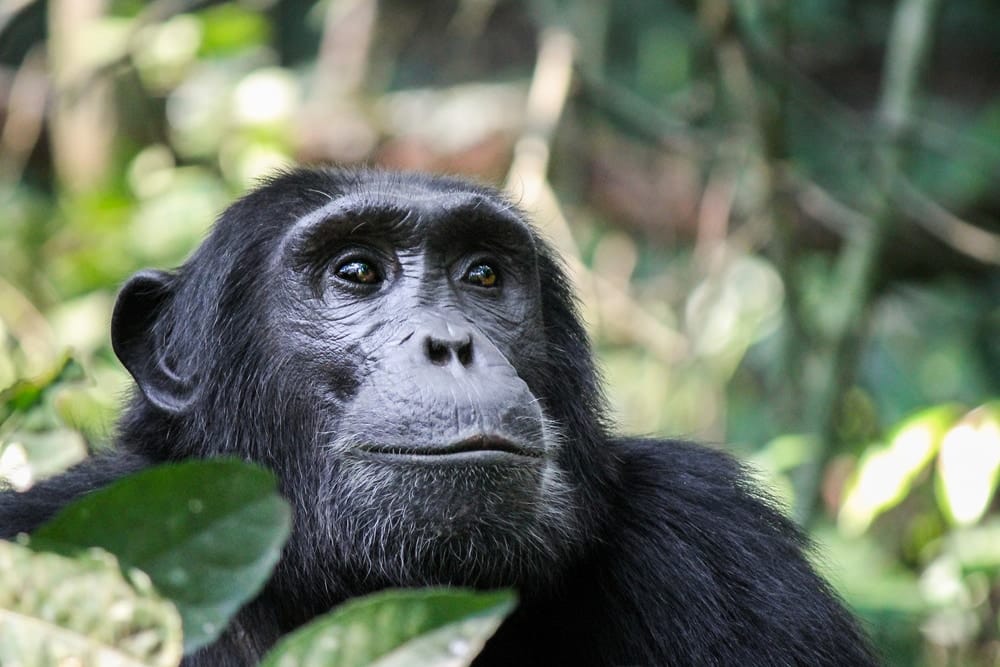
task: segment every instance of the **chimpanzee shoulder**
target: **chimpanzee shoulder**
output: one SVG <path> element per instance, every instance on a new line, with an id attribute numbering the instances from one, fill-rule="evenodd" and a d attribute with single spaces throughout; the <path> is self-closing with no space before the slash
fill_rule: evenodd
<path id="1" fill-rule="evenodd" d="M 609 441 L 620 475 L 613 486 L 610 511 L 592 548 L 566 573 L 557 588 L 527 596 L 519 610 L 490 642 L 475 667 L 509 664 L 640 665 L 872 665 L 878 663 L 865 634 L 826 582 L 815 573 L 805 557 L 812 545 L 760 490 L 751 473 L 729 454 L 685 441 L 623 438 Z"/>

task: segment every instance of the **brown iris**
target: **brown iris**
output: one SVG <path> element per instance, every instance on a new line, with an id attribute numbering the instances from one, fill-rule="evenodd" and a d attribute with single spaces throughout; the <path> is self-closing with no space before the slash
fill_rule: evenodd
<path id="1" fill-rule="evenodd" d="M 483 287 L 495 287 L 498 282 L 498 276 L 492 267 L 487 264 L 479 264 L 472 267 L 466 274 L 465 280 L 472 284 Z"/>
<path id="2" fill-rule="evenodd" d="M 347 281 L 362 284 L 374 284 L 380 281 L 380 277 L 378 271 L 370 263 L 360 260 L 350 260 L 338 266 L 335 273 L 337 277 Z"/>

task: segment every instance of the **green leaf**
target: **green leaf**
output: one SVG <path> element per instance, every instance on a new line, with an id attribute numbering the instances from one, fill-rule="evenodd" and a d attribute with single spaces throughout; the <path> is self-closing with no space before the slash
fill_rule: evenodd
<path id="1" fill-rule="evenodd" d="M 264 469 L 234 460 L 189 461 L 157 467 L 125 478 L 66 507 L 32 536 L 31 547 L 70 553 L 81 548 L 98 546 L 116 555 L 124 568 L 138 568 L 149 575 L 157 589 L 177 605 L 184 622 L 184 647 L 186 654 L 215 639 L 235 612 L 262 588 L 278 559 L 290 529 L 290 507 L 277 493 L 273 475 Z"/>
<path id="2" fill-rule="evenodd" d="M 145 667 L 172 667 L 180 662 L 182 650 L 181 620 L 174 606 L 158 596 L 147 577 L 138 571 L 130 575 L 131 584 L 122 574 L 114 557 L 96 548 L 75 559 L 49 553 L 38 553 L 18 544 L 0 541 L 0 665 L 28 667 L 47 667 L 51 665 Z"/>
<path id="3" fill-rule="evenodd" d="M 970 525 L 978 522 L 989 508 L 1000 478 L 1000 402 L 982 406 L 971 411 L 949 430 L 942 441 L 937 463 L 938 472 L 935 489 L 940 507 L 951 522 L 960 525 Z"/>
<path id="4" fill-rule="evenodd" d="M 16 430 L 7 435 L 0 444 L 0 480 L 18 490 L 24 490 L 39 480 L 58 474 L 87 457 L 87 443 L 78 431 L 65 428 L 55 428 L 41 431 Z"/>
<path id="5" fill-rule="evenodd" d="M 963 572 L 985 572 L 989 575 L 994 576 L 1000 572 L 1000 516 L 985 519 L 981 524 L 951 531 L 947 536 L 944 546 L 944 550 L 955 558 L 962 568 Z"/>
<path id="6" fill-rule="evenodd" d="M 202 21 L 202 39 L 199 51 L 202 56 L 215 57 L 229 55 L 248 49 L 266 44 L 269 37 L 270 27 L 265 16 L 260 12 L 233 4 L 224 4 L 201 11 L 198 15 Z"/>
<path id="7" fill-rule="evenodd" d="M 838 526 L 846 535 L 858 535 L 864 532 L 876 517 L 895 506 L 909 494 L 917 477 L 928 465 L 938 451 L 944 436 L 959 414 L 955 405 L 947 404 L 922 410 L 896 427 L 887 445 L 876 444 L 867 449 L 859 464 L 857 472 L 847 487 L 845 498 L 838 515 Z"/>
<path id="8" fill-rule="evenodd" d="M 0 391 L 0 422 L 4 421 L 14 413 L 24 413 L 38 406 L 52 389 L 69 382 L 79 381 L 85 377 L 84 372 L 78 361 L 71 357 L 66 356 L 60 362 L 45 375 L 39 378 L 18 380 L 15 384 Z"/>
<path id="9" fill-rule="evenodd" d="M 262 667 L 357 667 L 366 666 L 391 667 L 433 667 L 437 666 L 460 667 L 469 665 L 515 605 L 515 594 L 504 591 L 485 593 L 459 589 L 422 589 L 389 591 L 350 601 L 285 638 L 263 660 Z"/>

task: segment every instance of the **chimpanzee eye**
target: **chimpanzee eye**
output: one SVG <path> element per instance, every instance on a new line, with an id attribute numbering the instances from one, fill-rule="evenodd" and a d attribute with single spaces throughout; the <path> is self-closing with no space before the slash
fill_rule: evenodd
<path id="1" fill-rule="evenodd" d="M 353 283 L 369 285 L 376 284 L 382 281 L 382 277 L 374 265 L 366 261 L 359 259 L 350 259 L 337 266 L 335 270 L 335 274 L 338 278 Z"/>
<path id="2" fill-rule="evenodd" d="M 464 279 L 468 283 L 482 287 L 492 288 L 497 286 L 499 282 L 499 275 L 489 264 L 483 263 L 478 263 L 471 267 L 465 274 Z"/>

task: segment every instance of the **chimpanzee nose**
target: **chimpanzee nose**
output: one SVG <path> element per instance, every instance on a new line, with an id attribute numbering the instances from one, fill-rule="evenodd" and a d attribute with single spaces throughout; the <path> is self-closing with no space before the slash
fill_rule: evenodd
<path id="1" fill-rule="evenodd" d="M 424 350 L 427 357 L 434 365 L 446 366 L 455 360 L 464 367 L 469 367 L 473 361 L 473 352 L 472 335 L 467 332 L 454 331 L 450 326 L 446 332 L 427 333 L 424 337 Z"/>

